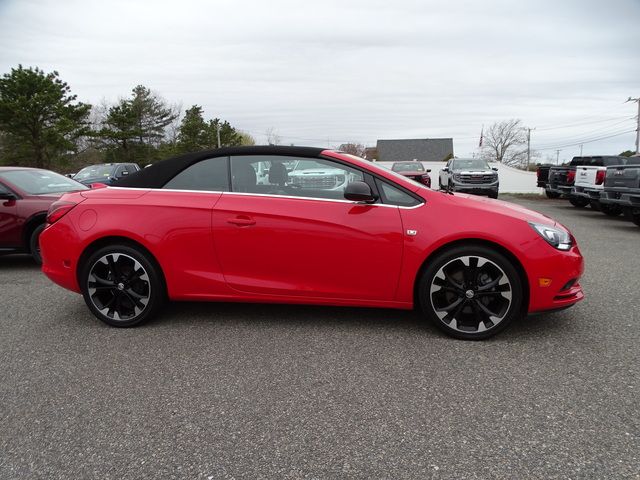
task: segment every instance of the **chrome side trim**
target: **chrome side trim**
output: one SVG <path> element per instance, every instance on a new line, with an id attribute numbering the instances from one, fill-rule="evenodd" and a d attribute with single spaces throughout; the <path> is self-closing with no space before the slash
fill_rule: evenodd
<path id="1" fill-rule="evenodd" d="M 336 203 L 345 203 L 355 205 L 365 205 L 381 207 L 405 209 L 409 210 L 423 206 L 427 202 L 422 202 L 414 206 L 402 206 L 383 204 L 379 203 L 365 204 L 355 201 L 310 197 L 283 195 L 265 194 L 261 193 L 241 192 L 220 191 L 198 190 L 176 189 L 165 189 L 130 187 L 125 187 L 107 186 L 106 189 L 133 190 L 155 191 L 170 192 L 188 193 L 207 194 L 215 194 L 232 195 L 277 198 L 282 198 L 300 200 L 308 200 L 329 202 Z"/>

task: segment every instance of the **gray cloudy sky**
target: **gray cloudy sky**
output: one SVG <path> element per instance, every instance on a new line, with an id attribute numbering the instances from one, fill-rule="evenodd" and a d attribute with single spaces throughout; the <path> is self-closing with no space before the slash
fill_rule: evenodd
<path id="1" fill-rule="evenodd" d="M 351 141 L 374 145 L 377 138 L 420 138 L 453 136 L 456 155 L 470 155 L 477 146 L 481 125 L 510 118 L 520 118 L 525 125 L 538 128 L 532 135 L 532 146 L 555 159 L 556 147 L 634 130 L 635 104 L 622 103 L 630 96 L 640 97 L 640 0 L 485 0 L 412 1 L 408 0 L 238 1 L 0 0 L 0 73 L 18 64 L 58 71 L 82 101 L 94 103 L 126 96 L 135 84 L 147 85 L 171 102 L 203 105 L 207 116 L 220 116 L 264 142 L 266 129 L 273 128 L 285 143 L 326 146 Z M 628 133 L 584 145 L 584 153 L 616 153 L 634 147 L 635 133 Z M 579 153 L 579 146 L 563 146 L 560 159 Z"/>

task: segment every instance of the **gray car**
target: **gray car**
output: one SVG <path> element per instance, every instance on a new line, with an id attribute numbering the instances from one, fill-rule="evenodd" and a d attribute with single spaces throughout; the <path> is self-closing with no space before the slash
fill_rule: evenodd
<path id="1" fill-rule="evenodd" d="M 487 161 L 482 159 L 464 159 L 456 158 L 448 161 L 446 166 L 440 171 L 439 180 L 440 189 L 484 195 L 494 198 L 498 198 L 499 182 L 497 168 L 490 167 Z"/>

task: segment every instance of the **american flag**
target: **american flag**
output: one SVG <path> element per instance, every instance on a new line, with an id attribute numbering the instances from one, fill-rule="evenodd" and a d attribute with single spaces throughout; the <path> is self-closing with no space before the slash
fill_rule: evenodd
<path id="1" fill-rule="evenodd" d="M 481 132 L 481 133 L 479 141 L 479 147 L 482 147 L 483 143 L 483 128 L 484 128 L 482 125 Z"/>

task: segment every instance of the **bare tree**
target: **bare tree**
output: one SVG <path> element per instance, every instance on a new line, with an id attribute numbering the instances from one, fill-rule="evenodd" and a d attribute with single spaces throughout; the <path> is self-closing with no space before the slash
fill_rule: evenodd
<path id="1" fill-rule="evenodd" d="M 526 161 L 526 151 L 522 148 L 526 143 L 526 134 L 519 119 L 509 119 L 511 120 L 493 123 L 487 130 L 484 136 L 483 156 L 497 162 L 515 166 L 520 164 Z"/>
<path id="2" fill-rule="evenodd" d="M 271 127 L 266 130 L 265 134 L 267 138 L 267 141 L 269 145 L 279 145 L 281 141 L 281 137 L 277 134 L 276 130 L 272 127 Z"/>
<path id="3" fill-rule="evenodd" d="M 341 144 L 338 148 L 338 150 L 342 151 L 349 154 L 364 158 L 366 153 L 366 148 L 363 144 L 357 143 L 347 143 Z"/>

